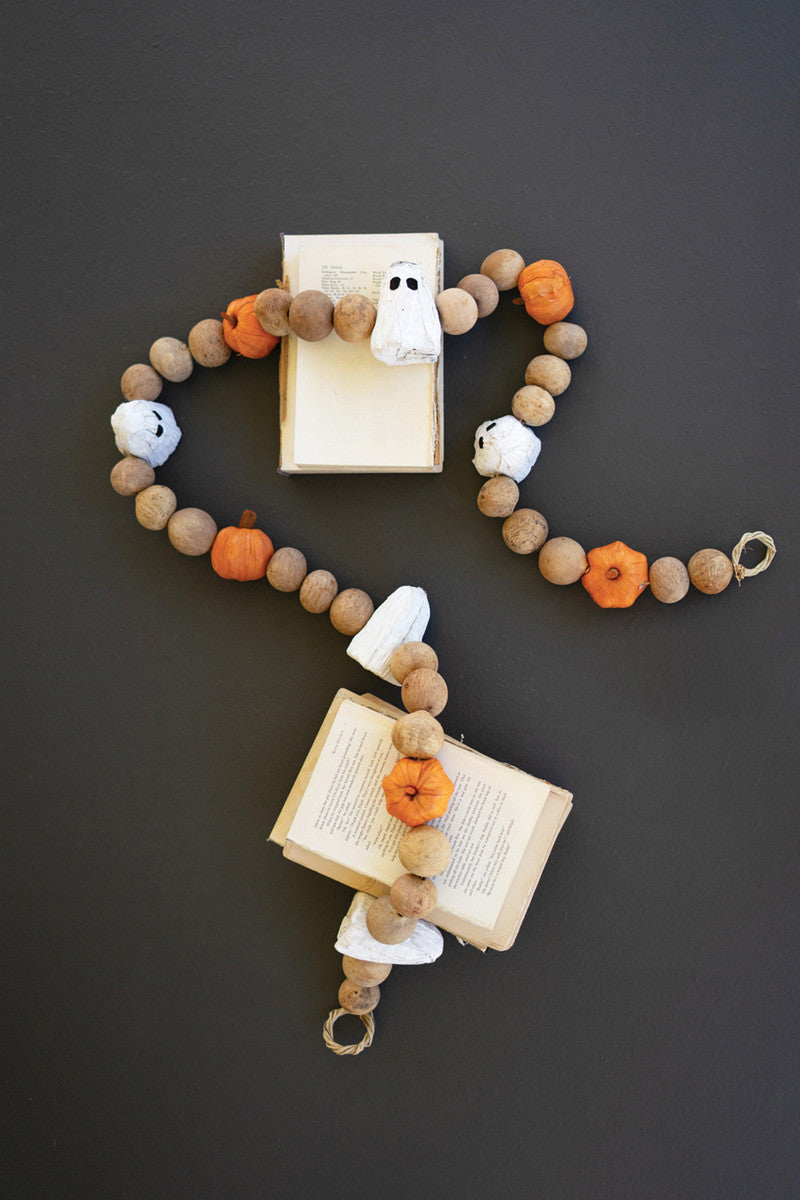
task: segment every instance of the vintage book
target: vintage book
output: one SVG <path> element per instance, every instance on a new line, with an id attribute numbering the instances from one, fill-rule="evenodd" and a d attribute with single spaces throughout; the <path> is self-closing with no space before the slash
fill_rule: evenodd
<path id="1" fill-rule="evenodd" d="M 571 808 L 572 794 L 510 766 L 496 762 L 449 737 L 438 757 L 456 787 L 446 815 L 434 823 L 449 836 L 454 855 L 446 871 L 435 878 L 440 904 L 427 919 L 480 949 L 506 949 L 512 946 L 557 835 Z M 270 836 L 291 860 L 371 895 L 385 894 L 403 869 L 397 857 L 397 846 L 407 827 L 386 812 L 381 782 L 399 756 L 391 743 L 391 730 L 400 711 L 370 695 L 360 696 L 340 688 Z"/>
<path id="2" fill-rule="evenodd" d="M 372 357 L 369 340 L 355 344 L 344 343 L 334 332 L 320 342 L 307 342 L 290 335 L 282 339 L 280 369 L 280 471 L 286 473 L 327 472 L 439 472 L 442 468 L 443 426 L 443 395 L 442 354 L 437 363 L 390 367 Z M 394 260 L 417 261 L 435 297 L 442 288 L 443 244 L 436 233 L 388 235 L 283 235 L 283 280 L 293 294 L 309 289 L 324 291 L 335 302 L 348 293 L 362 293 L 377 303 L 381 280 Z"/>

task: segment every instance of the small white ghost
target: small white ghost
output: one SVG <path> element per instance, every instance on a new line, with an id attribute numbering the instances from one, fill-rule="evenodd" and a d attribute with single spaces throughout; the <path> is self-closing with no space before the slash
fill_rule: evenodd
<path id="1" fill-rule="evenodd" d="M 440 320 L 433 296 L 419 264 L 405 261 L 395 261 L 381 283 L 376 320 L 371 336 L 371 350 L 374 357 L 388 365 L 403 365 L 435 362 L 440 355 L 442 334 Z"/>
<path id="2" fill-rule="evenodd" d="M 541 441 L 531 430 L 511 414 L 495 420 L 485 422 L 477 428 L 475 438 L 475 453 L 473 464 L 480 475 L 485 476 L 503 475 L 508 476 L 518 483 L 526 478 L 537 459 L 541 448 Z"/>
<path id="3" fill-rule="evenodd" d="M 122 402 L 111 416 L 111 424 L 115 434 L 117 448 L 124 455 L 132 455 L 142 459 L 153 467 L 162 466 L 177 446 L 182 435 L 171 409 L 157 400 L 153 403 L 140 399 Z"/>

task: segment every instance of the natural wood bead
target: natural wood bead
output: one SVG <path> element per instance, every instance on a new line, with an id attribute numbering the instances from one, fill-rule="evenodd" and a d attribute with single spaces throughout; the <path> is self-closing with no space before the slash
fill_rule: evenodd
<path id="1" fill-rule="evenodd" d="M 349 588 L 336 595 L 330 606 L 330 616 L 331 622 L 337 631 L 347 636 L 353 636 L 361 630 L 370 618 L 374 610 L 374 603 L 367 593 L 360 589 L 354 588 Z"/>
<path id="2" fill-rule="evenodd" d="M 172 382 L 181 382 L 185 380 L 191 375 L 193 368 L 193 360 L 190 352 L 186 344 L 177 339 L 170 337 L 162 337 L 154 342 L 150 349 L 150 360 L 153 367 L 162 377 Z"/>
<path id="3" fill-rule="evenodd" d="M 290 331 L 288 315 L 293 298 L 287 290 L 277 287 L 265 289 L 257 296 L 254 302 L 254 314 L 264 330 L 273 336 L 280 337 L 288 335 Z"/>
<path id="4" fill-rule="evenodd" d="M 308 612 L 318 614 L 328 610 L 338 590 L 338 585 L 336 579 L 329 571 L 318 569 L 307 575 L 303 581 L 300 590 L 300 603 Z"/>
<path id="5" fill-rule="evenodd" d="M 154 483 L 155 477 L 155 471 L 146 461 L 134 456 L 126 456 L 116 463 L 110 474 L 110 481 L 113 488 L 117 493 L 123 496 L 132 496 Z"/>
<path id="6" fill-rule="evenodd" d="M 563 359 L 572 360 L 582 355 L 587 346 L 587 335 L 584 329 L 577 324 L 566 322 L 556 322 L 545 329 L 543 338 L 545 347 L 549 353 L 556 355 Z"/>
<path id="7" fill-rule="evenodd" d="M 548 538 L 548 522 L 537 510 L 522 508 L 517 510 L 505 520 L 502 529 L 502 534 L 505 545 L 515 553 L 523 555 L 530 554 L 540 549 Z"/>
<path id="8" fill-rule="evenodd" d="M 551 420 L 555 411 L 555 405 L 552 395 L 543 387 L 536 385 L 526 385 L 517 391 L 512 400 L 512 413 L 517 419 L 530 426 L 542 426 Z"/>
<path id="9" fill-rule="evenodd" d="M 425 710 L 435 717 L 443 710 L 447 703 L 448 691 L 445 679 L 435 671 L 427 668 L 419 668 L 410 672 L 402 684 L 401 695 L 404 707 L 410 712 Z"/>
<path id="10" fill-rule="evenodd" d="M 460 335 L 469 331 L 476 324 L 478 317 L 478 307 L 476 301 L 469 292 L 459 288 L 450 288 L 443 291 L 436 296 L 436 303 L 443 331 L 451 335 Z"/>
<path id="11" fill-rule="evenodd" d="M 342 958 L 343 972 L 347 979 L 362 987 L 372 987 L 384 982 L 392 970 L 392 964 L 371 962 L 345 955 Z"/>
<path id="12" fill-rule="evenodd" d="M 433 648 L 420 641 L 412 641 L 401 644 L 393 652 L 390 659 L 390 671 L 398 683 L 402 684 L 411 671 L 421 668 L 426 668 L 436 671 L 438 667 L 438 657 Z"/>
<path id="13" fill-rule="evenodd" d="M 207 368 L 214 368 L 222 365 L 228 361 L 232 352 L 230 347 L 224 339 L 222 321 L 212 318 L 208 318 L 200 321 L 192 328 L 188 336 L 188 345 L 191 355 L 198 364 Z"/>
<path id="14" fill-rule="evenodd" d="M 308 341 L 319 341 L 328 336 L 333 328 L 333 304 L 329 297 L 320 291 L 310 289 L 301 292 L 294 298 L 290 306 L 288 317 L 291 329 L 300 339 Z"/>
<path id="15" fill-rule="evenodd" d="M 340 987 L 338 995 L 339 1006 L 349 1013 L 360 1015 L 370 1012 L 378 1005 L 380 998 L 380 988 L 376 986 L 362 986 L 349 979 L 345 979 Z"/>
<path id="16" fill-rule="evenodd" d="M 389 900 L 395 911 L 404 917 L 423 918 L 435 908 L 438 902 L 438 891 L 430 879 L 413 874 L 405 874 L 397 878 L 390 889 Z"/>
<path id="17" fill-rule="evenodd" d="M 434 876 L 444 871 L 449 864 L 451 857 L 451 847 L 448 839 L 441 829 L 428 824 L 409 829 L 403 836 L 398 846 L 398 856 L 402 864 L 408 871 L 420 876 Z"/>
<path id="18" fill-rule="evenodd" d="M 529 362 L 525 372 L 525 385 L 534 385 L 545 390 L 552 396 L 558 396 L 566 390 L 571 380 L 571 370 L 567 362 L 561 358 L 551 354 L 537 355 Z"/>
<path id="19" fill-rule="evenodd" d="M 358 294 L 348 294 L 340 299 L 334 308 L 333 317 L 333 326 L 338 336 L 347 343 L 358 343 L 370 337 L 377 317 L 377 307 L 365 296 Z"/>
<path id="20" fill-rule="evenodd" d="M 672 557 L 663 557 L 654 561 L 649 567 L 649 580 L 651 591 L 655 598 L 663 603 L 672 604 L 684 598 L 688 591 L 690 584 L 690 578 L 686 567 L 679 559 Z"/>
<path id="21" fill-rule="evenodd" d="M 558 537 L 545 542 L 540 551 L 538 563 L 540 572 L 548 582 L 563 586 L 577 582 L 586 571 L 589 565 L 585 552 L 578 542 L 568 537 Z"/>
<path id="22" fill-rule="evenodd" d="M 151 366 L 141 363 L 137 363 L 126 369 L 121 378 L 121 388 L 123 396 L 128 400 L 141 399 L 148 401 L 154 401 L 161 393 L 163 386 L 162 378 Z"/>
<path id="23" fill-rule="evenodd" d="M 727 587 L 733 576 L 733 566 L 730 558 L 720 551 L 715 549 L 708 548 L 696 552 L 690 559 L 688 565 L 688 573 L 692 583 L 697 589 L 706 594 L 718 594 Z"/>
<path id="24" fill-rule="evenodd" d="M 403 757 L 419 759 L 429 759 L 437 756 L 444 745 L 445 737 L 443 728 L 436 718 L 426 711 L 418 710 L 401 716 L 395 721 L 391 736 L 393 745 Z"/>
<path id="25" fill-rule="evenodd" d="M 366 917 L 367 928 L 372 937 L 384 944 L 397 944 L 406 940 L 413 934 L 417 923 L 416 919 L 404 917 L 397 913 L 392 906 L 387 894 L 374 900 L 367 910 Z"/>
<path id="26" fill-rule="evenodd" d="M 136 494 L 135 506 L 136 518 L 143 527 L 150 530 L 160 530 L 164 528 L 177 507 L 177 499 L 175 494 L 169 487 L 154 484 L 143 489 Z"/>
<path id="27" fill-rule="evenodd" d="M 307 574 L 307 565 L 305 557 L 299 550 L 289 547 L 282 547 L 274 552 L 267 565 L 266 577 L 271 586 L 281 592 L 292 592 L 297 590 L 301 585 Z"/>
<path id="28" fill-rule="evenodd" d="M 167 527 L 167 532 L 171 543 L 175 549 L 187 556 L 200 556 L 209 552 L 218 532 L 217 526 L 213 518 L 206 511 L 193 507 L 187 507 L 174 513 L 170 518 Z"/>
<path id="29" fill-rule="evenodd" d="M 524 259 L 516 251 L 506 248 L 495 251 L 487 256 L 481 266 L 481 273 L 489 277 L 496 285 L 499 291 L 507 291 L 517 286 L 518 279 L 525 265 Z"/>
<path id="30" fill-rule="evenodd" d="M 468 275 L 462 278 L 457 286 L 470 294 L 476 302 L 477 306 L 479 319 L 491 314 L 496 308 L 499 302 L 499 291 L 494 281 L 484 274 L 477 273 Z"/>
<path id="31" fill-rule="evenodd" d="M 514 510 L 519 499 L 519 487 L 514 480 L 507 476 L 499 475 L 487 480 L 480 489 L 477 499 L 478 508 L 485 515 L 493 518 L 509 516 Z"/>

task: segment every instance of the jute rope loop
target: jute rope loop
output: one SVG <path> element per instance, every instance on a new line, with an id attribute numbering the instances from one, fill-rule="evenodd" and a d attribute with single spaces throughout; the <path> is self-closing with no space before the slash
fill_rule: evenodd
<path id="1" fill-rule="evenodd" d="M 366 1028 L 365 1037 L 358 1043 L 344 1045 L 336 1042 L 333 1036 L 333 1028 L 336 1022 L 341 1016 L 346 1015 L 347 1010 L 340 1008 L 332 1009 L 323 1027 L 323 1038 L 327 1047 L 337 1055 L 357 1055 L 370 1046 L 374 1037 L 375 1027 L 375 1022 L 371 1013 L 349 1015 L 357 1015 Z"/>
<path id="2" fill-rule="evenodd" d="M 734 548 L 731 555 L 735 576 L 739 585 L 747 577 L 756 575 L 766 570 L 772 562 L 776 553 L 775 543 L 771 536 L 761 531 L 745 533 Z M 740 556 L 747 544 L 752 541 L 759 541 L 765 546 L 766 550 L 764 557 L 755 567 L 746 568 L 740 564 Z"/>

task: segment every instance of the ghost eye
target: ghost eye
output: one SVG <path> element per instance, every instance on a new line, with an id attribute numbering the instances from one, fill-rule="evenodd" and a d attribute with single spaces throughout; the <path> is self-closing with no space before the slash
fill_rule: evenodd
<path id="1" fill-rule="evenodd" d="M 413 278 L 407 278 L 406 282 L 409 289 L 410 290 L 414 291 L 418 289 L 418 281 Z"/>
<path id="2" fill-rule="evenodd" d="M 390 290 L 398 290 L 401 281 L 399 276 L 396 276 L 391 279 L 389 284 Z"/>
<path id="3" fill-rule="evenodd" d="M 155 432 L 155 436 L 158 438 L 162 436 L 163 432 L 163 428 L 161 424 L 159 424 Z"/>
<path id="4" fill-rule="evenodd" d="M 151 410 L 153 411 L 153 415 L 160 421 L 163 419 L 161 415 L 155 410 Z"/>
<path id="5" fill-rule="evenodd" d="M 496 422 L 492 421 L 486 428 L 487 433 L 496 426 Z"/>
<path id="6" fill-rule="evenodd" d="M 484 449 L 484 440 L 482 436 L 478 438 L 478 444 L 480 449 Z"/>

